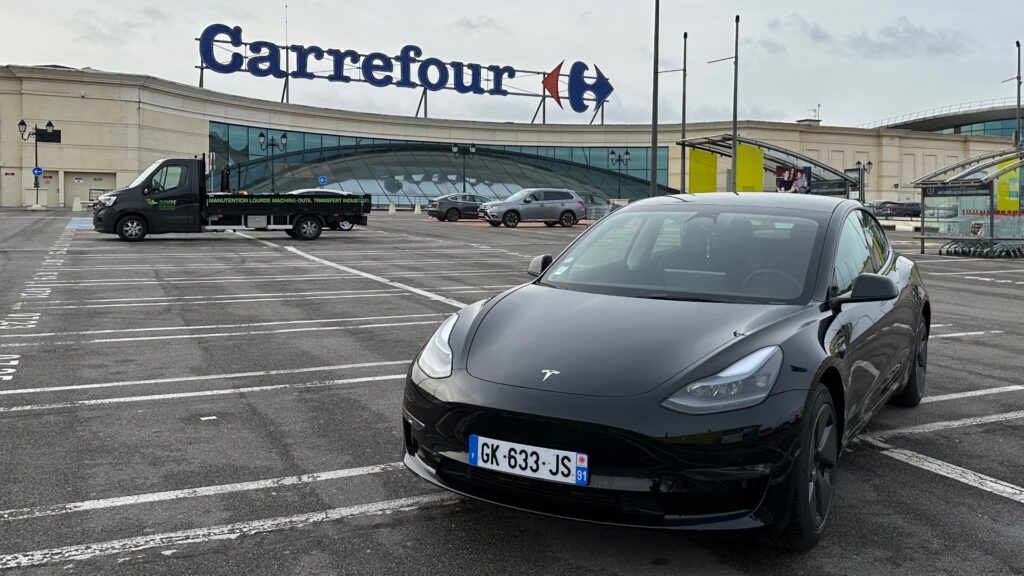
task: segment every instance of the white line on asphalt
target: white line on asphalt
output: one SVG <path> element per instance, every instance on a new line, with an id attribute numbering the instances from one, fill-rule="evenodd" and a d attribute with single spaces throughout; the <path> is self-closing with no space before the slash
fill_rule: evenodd
<path id="1" fill-rule="evenodd" d="M 351 293 L 376 293 L 399 292 L 400 289 L 391 288 L 387 289 L 373 289 L 330 291 L 267 293 L 227 294 L 217 295 L 144 297 L 67 300 L 48 300 L 46 304 L 64 304 L 87 303 L 155 301 L 193 300 L 198 299 L 223 299 L 253 297 L 298 296 L 313 295 L 321 295 Z M 515 284 L 504 284 L 503 285 L 461 286 L 435 287 L 436 291 L 457 293 L 466 292 L 475 292 L 487 289 L 504 289 L 516 286 Z M 946 325 L 932 325 L 933 328 L 945 326 Z"/>
<path id="2" fill-rule="evenodd" d="M 147 535 L 130 538 L 19 553 L 0 555 L 0 569 L 31 567 L 112 555 L 152 548 L 220 540 L 233 540 L 240 537 L 302 527 L 310 525 L 356 517 L 379 515 L 411 511 L 425 506 L 454 504 L 460 501 L 458 497 L 449 493 L 442 492 L 411 497 L 331 509 L 295 515 L 164 533 Z"/>
<path id="3" fill-rule="evenodd" d="M 394 293 L 369 293 L 343 294 L 324 296 L 285 297 L 267 298 L 259 298 L 212 300 L 200 300 L 190 301 L 185 304 L 189 306 L 204 304 L 218 304 L 222 305 L 236 303 L 269 302 L 308 300 L 342 299 L 353 298 L 369 298 L 373 297 L 380 298 L 406 295 L 396 292 Z M 80 309 L 103 308 L 162 306 L 177 305 L 173 302 L 128 302 L 130 303 L 74 305 L 59 305 L 55 306 L 45 305 L 35 307 L 39 309 Z"/>
<path id="4" fill-rule="evenodd" d="M 402 462 L 393 463 L 266 479 L 262 480 L 206 486 L 176 490 L 91 500 L 61 504 L 15 509 L 0 511 L 0 521 L 7 521 L 52 516 L 84 511 L 208 496 L 327 481 L 381 473 L 402 468 Z"/>
<path id="5" fill-rule="evenodd" d="M 405 290 L 421 296 L 459 308 L 463 308 L 466 304 L 456 300 L 448 298 L 439 294 L 390 280 L 386 278 L 342 265 L 301 251 L 290 246 L 282 246 L 269 242 L 258 240 L 265 244 L 286 250 L 309 260 L 338 270 L 359 276 L 387 285 Z M 240 236 L 254 240 L 259 239 L 243 233 L 236 233 Z"/>
<path id="6" fill-rule="evenodd" d="M 866 442 L 882 449 L 879 453 L 919 468 L 957 481 L 982 490 L 1019 502 L 1024 504 L 1024 488 L 939 460 L 908 450 L 894 447 L 872 438 L 865 438 Z"/>
<path id="7" fill-rule="evenodd" d="M 137 380 L 87 384 L 70 385 L 36 388 L 0 389 L 0 396 L 5 395 L 26 394 L 104 388 L 134 386 L 215 380 L 270 376 L 367 368 L 408 364 L 412 360 L 397 360 L 365 363 L 284 369 L 231 373 L 200 375 L 168 378 Z"/>
<path id="8" fill-rule="evenodd" d="M 307 383 L 258 386 L 239 388 L 148 395 L 72 401 L 47 404 L 8 406 L 0 407 L 0 414 L 22 412 L 47 410 L 127 403 L 231 395 L 284 390 L 293 390 L 310 389 L 330 387 L 339 385 L 405 379 L 406 374 L 397 374 L 311 382 Z"/>
<path id="9" fill-rule="evenodd" d="M 943 334 L 931 335 L 930 338 L 951 338 L 964 337 L 988 335 L 1001 334 L 1004 332 L 993 329 L 992 331 L 982 331 L 966 332 Z"/>
<path id="10" fill-rule="evenodd" d="M 317 255 L 381 255 L 435 253 L 451 253 L 464 254 L 468 252 L 501 252 L 497 249 L 466 248 L 464 249 L 448 249 L 432 250 L 398 249 L 387 251 L 309 251 L 309 253 Z M 70 255 L 74 257 L 113 259 L 152 258 L 157 255 L 159 258 L 178 257 L 196 258 L 197 253 L 180 253 L 166 254 L 162 253 L 134 254 L 85 254 L 78 253 Z M 221 258 L 235 256 L 242 257 L 265 256 L 278 258 L 288 256 L 276 251 L 244 252 L 227 252 L 200 254 L 205 257 Z M 32 249 L 37 252 L 46 250 Z"/>
<path id="11" fill-rule="evenodd" d="M 171 265 L 156 264 L 150 265 L 108 266 L 92 266 L 83 268 L 65 267 L 54 266 L 48 270 L 71 271 L 119 270 L 143 270 L 183 269 L 240 268 L 267 268 L 296 267 L 307 268 L 315 265 L 303 262 L 290 263 L 292 262 L 276 262 L 274 263 L 244 264 L 234 264 L 230 263 L 220 264 L 193 264 Z"/>
<path id="12" fill-rule="evenodd" d="M 920 401 L 923 403 L 928 403 L 989 395 L 1019 391 L 1024 390 L 1024 385 L 1011 385 L 1000 387 L 983 389 L 925 397 Z"/>
<path id="13" fill-rule="evenodd" d="M 970 275 L 983 274 L 987 275 L 994 274 L 1019 273 L 1024 272 L 1024 269 L 998 270 L 983 270 L 962 271 L 952 272 L 938 272 L 940 273 L 931 272 L 925 274 L 932 276 L 942 276 L 965 275 Z"/>
<path id="14" fill-rule="evenodd" d="M 952 324 L 933 324 L 929 327 L 935 329 L 936 328 L 947 327 L 952 326 Z"/>
<path id="15" fill-rule="evenodd" d="M 248 276 L 223 277 L 197 280 L 188 278 L 169 278 L 162 280 L 141 280 L 130 278 L 86 280 L 72 282 L 58 283 L 49 282 L 32 284 L 33 288 L 50 287 L 132 286 L 154 284 L 160 285 L 243 282 L 289 281 L 296 282 L 300 277 L 302 282 L 313 280 L 349 279 L 360 277 L 359 275 L 333 274 L 335 275 L 315 275 L 298 277 L 294 275 L 274 277 Z M 525 271 L 493 270 L 469 272 L 453 272 L 441 271 L 389 274 L 390 277 L 453 277 L 472 276 L 513 275 L 526 276 Z"/>
<path id="16" fill-rule="evenodd" d="M 352 322 L 376 320 L 385 320 L 428 317 L 437 316 L 447 316 L 447 313 L 427 313 L 417 314 L 344 318 L 278 321 L 249 323 L 184 326 L 93 330 L 66 332 L 30 333 L 21 333 L 0 335 L 0 338 L 28 338 L 58 336 L 74 336 L 100 334 L 108 334 L 194 330 L 222 329 L 233 328 L 243 328 L 263 326 L 292 325 L 343 322 Z"/>
<path id="17" fill-rule="evenodd" d="M 871 435 L 877 438 L 887 438 L 922 433 L 927 433 L 950 429 L 1012 420 L 1024 418 L 1024 410 L 956 420 L 934 422 L 921 425 L 880 431 Z"/>

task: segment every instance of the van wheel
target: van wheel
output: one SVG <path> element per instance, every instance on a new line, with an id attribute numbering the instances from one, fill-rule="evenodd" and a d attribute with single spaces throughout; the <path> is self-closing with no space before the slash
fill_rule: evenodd
<path id="1" fill-rule="evenodd" d="M 134 215 L 128 215 L 119 220 L 116 228 L 119 239 L 129 242 L 136 242 L 142 240 L 148 233 L 148 226 L 146 222 L 142 217 Z"/>
<path id="2" fill-rule="evenodd" d="M 298 239 L 303 240 L 316 240 L 322 234 L 322 226 L 320 222 L 317 218 L 310 216 L 303 216 L 295 223 L 293 229 Z"/>
<path id="3" fill-rule="evenodd" d="M 445 219 L 449 222 L 457 222 L 460 218 L 460 212 L 456 208 L 452 208 L 446 211 Z"/>
<path id="4" fill-rule="evenodd" d="M 574 213 L 570 211 L 566 211 L 561 214 L 559 221 L 562 227 L 571 227 L 577 223 L 577 219 Z"/>
<path id="5" fill-rule="evenodd" d="M 354 229 L 354 224 L 349 221 L 345 220 L 337 223 L 338 225 L 338 229 L 342 231 L 350 231 Z"/>
<path id="6" fill-rule="evenodd" d="M 506 227 L 513 228 L 519 225 L 520 220 L 520 216 L 518 212 L 514 211 L 507 211 L 503 217 L 502 222 Z"/>

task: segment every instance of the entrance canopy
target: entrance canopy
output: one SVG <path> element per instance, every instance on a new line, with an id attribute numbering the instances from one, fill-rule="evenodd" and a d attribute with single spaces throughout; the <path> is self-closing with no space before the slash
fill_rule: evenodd
<path id="1" fill-rule="evenodd" d="M 924 191 L 940 188 L 963 186 L 985 186 L 1003 176 L 1021 168 L 1024 163 L 1024 149 L 1012 149 L 982 155 L 946 166 L 932 173 L 915 180 L 912 184 Z"/>
<path id="2" fill-rule="evenodd" d="M 850 190 L 857 190 L 861 186 L 858 178 L 794 151 L 764 142 L 739 136 L 734 144 L 732 134 L 726 133 L 720 135 L 688 139 L 677 142 L 678 145 L 725 157 L 732 157 L 736 152 L 736 147 L 745 145 L 760 148 L 763 152 L 763 171 L 775 175 L 780 167 L 789 169 L 810 170 L 811 194 L 848 195 Z"/>

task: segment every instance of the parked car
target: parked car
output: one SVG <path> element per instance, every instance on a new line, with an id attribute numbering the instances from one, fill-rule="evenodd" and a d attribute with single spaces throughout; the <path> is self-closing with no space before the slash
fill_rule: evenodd
<path id="1" fill-rule="evenodd" d="M 455 222 L 462 218 L 477 218 L 479 209 L 482 204 L 492 199 L 473 194 L 463 194 L 459 193 L 442 196 L 430 200 L 426 207 L 427 215 L 441 221 Z"/>
<path id="2" fill-rule="evenodd" d="M 487 202 L 480 207 L 479 216 L 493 226 L 515 227 L 521 222 L 543 222 L 549 226 L 560 224 L 564 227 L 571 227 L 586 216 L 586 207 L 582 198 L 575 191 L 564 189 L 541 189 L 524 189 L 503 200 Z"/>
<path id="3" fill-rule="evenodd" d="M 907 202 L 905 203 L 898 203 L 891 207 L 890 212 L 890 217 L 920 217 L 922 213 L 921 203 L 917 202 Z"/>
<path id="4" fill-rule="evenodd" d="M 597 220 L 621 207 L 621 206 L 612 203 L 610 199 L 602 194 L 593 192 L 578 193 L 585 205 L 587 218 L 593 220 Z"/>
<path id="5" fill-rule="evenodd" d="M 892 250 L 879 223 L 855 201 L 796 194 L 700 194 L 646 199 L 624 207 L 584 233 L 559 256 L 537 255 L 527 270 L 536 280 L 466 307 L 443 322 L 418 355 L 407 373 L 401 422 L 407 468 L 427 481 L 464 495 L 521 510 L 610 524 L 698 530 L 760 528 L 771 543 L 796 550 L 812 548 L 828 529 L 844 450 L 887 402 L 915 407 L 924 396 L 931 307 L 916 263 Z M 908 416 L 892 413 L 889 424 Z"/>
<path id="6" fill-rule="evenodd" d="M 874 215 L 880 218 L 886 218 L 891 217 L 891 214 L 894 207 L 900 204 L 899 202 L 891 201 L 883 201 L 872 204 L 871 211 Z"/>

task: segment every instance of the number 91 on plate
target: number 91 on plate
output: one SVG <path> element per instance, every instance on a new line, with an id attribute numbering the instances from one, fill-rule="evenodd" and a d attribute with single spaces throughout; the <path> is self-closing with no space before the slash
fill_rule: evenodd
<path id="1" fill-rule="evenodd" d="M 557 482 L 584 486 L 589 484 L 589 460 L 587 454 L 533 446 L 471 435 L 469 439 L 468 456 L 469 465 L 515 475 Z"/>

